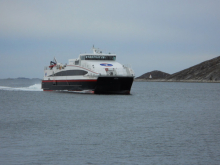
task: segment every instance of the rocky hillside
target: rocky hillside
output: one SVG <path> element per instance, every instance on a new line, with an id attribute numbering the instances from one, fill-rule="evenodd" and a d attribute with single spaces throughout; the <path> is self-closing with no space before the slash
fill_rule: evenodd
<path id="1" fill-rule="evenodd" d="M 152 71 L 144 74 L 139 77 L 135 78 L 138 79 L 162 79 L 169 78 L 167 77 L 171 75 L 170 74 L 163 72 L 155 70 L 156 71 Z"/>
<path id="2" fill-rule="evenodd" d="M 199 64 L 186 69 L 179 72 L 173 74 L 166 78 L 166 80 L 172 81 L 187 80 L 191 80 L 208 81 L 219 81 L 220 79 L 220 56 L 218 57 L 217 57 L 207 61 L 205 61 Z"/>

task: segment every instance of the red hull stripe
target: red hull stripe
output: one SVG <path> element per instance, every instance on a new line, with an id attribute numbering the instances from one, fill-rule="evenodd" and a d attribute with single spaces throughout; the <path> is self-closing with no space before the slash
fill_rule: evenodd
<path id="1" fill-rule="evenodd" d="M 42 82 L 95 82 L 98 80 L 42 80 Z"/>

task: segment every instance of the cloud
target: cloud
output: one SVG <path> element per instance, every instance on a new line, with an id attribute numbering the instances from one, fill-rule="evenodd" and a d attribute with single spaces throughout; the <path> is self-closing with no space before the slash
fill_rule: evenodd
<path id="1" fill-rule="evenodd" d="M 42 1 L 26 1 L 28 0 L 14 1 L 9 0 L 5 1 L 2 1 L 0 6 L 1 14 L 1 29 L 0 34 L 8 36 L 17 36 L 15 35 L 38 37 L 53 37 L 68 36 L 73 37 L 82 35 L 95 37 L 97 35 L 106 37 L 131 38 L 138 39 L 136 38 L 148 39 L 152 41 L 179 40 L 189 40 L 194 35 L 200 40 L 200 36 L 196 32 L 200 30 L 204 33 L 204 19 L 211 20 L 209 25 L 205 25 L 205 27 L 209 26 L 213 23 L 219 22 L 219 17 L 213 17 L 220 13 L 219 12 L 216 6 L 220 5 L 217 1 L 215 3 L 204 1 L 147 1 L 143 0 L 133 1 L 102 1 L 98 0 L 90 1 L 54 1 L 50 0 Z"/>

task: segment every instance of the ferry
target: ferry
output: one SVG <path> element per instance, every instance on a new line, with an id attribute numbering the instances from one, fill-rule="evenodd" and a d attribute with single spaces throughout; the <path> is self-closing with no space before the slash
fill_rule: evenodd
<path id="1" fill-rule="evenodd" d="M 44 76 L 42 82 L 42 87 L 43 91 L 65 91 L 81 93 L 107 94 L 130 94 L 130 92 L 135 75 L 133 69 L 128 65 L 123 65 L 117 62 L 116 61 L 116 54 L 110 54 L 112 53 L 105 54 L 100 50 L 93 47 L 93 53 L 80 54 L 77 59 L 69 59 L 68 64 L 64 64 L 57 62 L 56 58 L 50 62 L 50 65 L 44 68 Z"/>

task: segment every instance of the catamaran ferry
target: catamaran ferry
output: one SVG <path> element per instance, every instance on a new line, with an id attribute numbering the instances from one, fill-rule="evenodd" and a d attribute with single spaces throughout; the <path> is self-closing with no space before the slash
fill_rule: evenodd
<path id="1" fill-rule="evenodd" d="M 45 91 L 66 91 L 86 93 L 105 94 L 130 94 L 131 87 L 135 76 L 134 71 L 129 66 L 123 65 L 117 62 L 116 61 L 116 54 L 110 54 L 112 53 L 106 54 L 102 53 L 99 49 L 95 49 L 93 45 L 93 53 L 87 54 L 80 54 L 77 59 L 69 59 L 68 64 L 63 65 L 63 64 L 57 62 L 57 61 L 54 57 L 54 60 L 50 62 L 50 65 L 44 68 L 44 77 L 42 81 L 42 89 Z"/>

